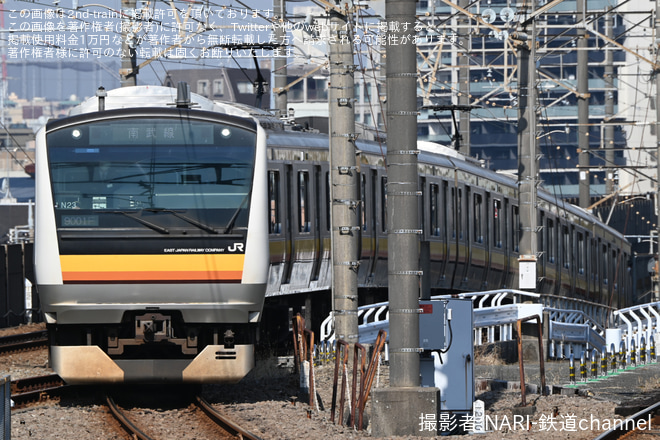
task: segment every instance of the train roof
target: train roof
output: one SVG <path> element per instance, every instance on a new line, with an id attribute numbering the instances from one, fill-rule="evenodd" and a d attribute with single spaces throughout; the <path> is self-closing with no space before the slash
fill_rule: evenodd
<path id="1" fill-rule="evenodd" d="M 165 107 L 174 107 L 177 99 L 177 89 L 169 87 L 144 85 L 144 86 L 124 87 L 105 91 L 104 106 L 105 110 L 136 108 Z M 190 93 L 190 100 L 193 104 L 191 109 L 196 109 L 225 114 L 233 116 L 256 119 L 264 127 L 273 130 L 283 130 L 283 122 L 275 117 L 269 112 L 242 104 L 223 101 L 214 101 L 194 93 Z M 99 111 L 100 98 L 98 92 L 96 96 L 89 98 L 69 111 L 69 117 Z"/>
<path id="2" fill-rule="evenodd" d="M 242 104 L 220 101 L 213 101 L 195 93 L 190 93 L 193 108 L 235 116 L 256 119 L 261 126 L 267 129 L 269 146 L 293 149 L 297 148 L 328 149 L 329 138 L 327 134 L 312 133 L 287 130 L 283 122 L 267 111 Z M 500 174 L 483 167 L 480 162 L 443 145 L 421 140 L 418 144 L 420 162 L 433 165 L 449 167 L 462 170 L 509 187 L 517 187 L 515 176 Z M 106 95 L 104 99 L 105 110 L 145 107 L 174 107 L 177 97 L 177 88 L 146 85 L 144 86 L 126 87 L 105 91 Z M 539 189 L 539 198 L 555 206 L 559 209 L 595 223 L 600 223 L 614 235 L 625 241 L 622 234 L 606 225 L 582 208 L 566 202 L 545 190 Z M 99 95 L 89 98 L 70 110 L 69 117 L 99 111 Z M 386 145 L 375 141 L 366 141 L 358 139 L 355 144 L 357 149 L 373 155 L 386 156 Z"/>

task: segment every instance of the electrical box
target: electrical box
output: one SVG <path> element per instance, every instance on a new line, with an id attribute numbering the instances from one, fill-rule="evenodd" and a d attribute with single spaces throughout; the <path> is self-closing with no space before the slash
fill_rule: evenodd
<path id="1" fill-rule="evenodd" d="M 425 350 L 441 350 L 445 348 L 445 338 L 446 310 L 447 300 L 434 300 L 432 301 L 419 301 L 420 307 L 422 311 L 419 317 L 419 325 L 420 347 Z"/>
<path id="2" fill-rule="evenodd" d="M 431 301 L 434 305 L 439 302 L 443 302 L 444 313 L 435 312 L 434 324 L 427 323 L 422 331 L 422 319 L 431 317 L 425 313 L 420 314 L 420 340 L 430 339 L 429 345 L 436 345 L 434 349 L 427 349 L 422 341 L 422 347 L 426 350 L 420 359 L 420 372 L 422 380 L 422 386 L 435 387 L 440 390 L 440 411 L 448 411 L 471 412 L 474 400 L 474 370 L 473 361 L 474 357 L 473 342 L 473 305 L 470 299 L 451 298 L 438 301 Z M 433 337 L 428 337 L 427 333 L 432 329 L 443 327 L 444 340 L 442 344 L 435 343 Z M 420 305 L 423 309 L 426 301 L 420 301 Z"/>

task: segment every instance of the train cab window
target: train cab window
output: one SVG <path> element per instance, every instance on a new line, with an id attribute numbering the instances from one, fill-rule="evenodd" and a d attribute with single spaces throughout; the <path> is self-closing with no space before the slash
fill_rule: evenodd
<path id="1" fill-rule="evenodd" d="M 277 234 L 281 233 L 281 216 L 280 209 L 281 211 L 280 196 L 280 173 L 277 171 L 269 171 L 269 216 L 270 220 L 269 225 L 269 232 L 272 234 Z"/>
<path id="2" fill-rule="evenodd" d="M 500 200 L 494 200 L 493 203 L 492 219 L 493 229 L 493 241 L 492 245 L 495 247 L 500 248 L 502 247 L 501 224 L 501 204 Z"/>
<path id="3" fill-rule="evenodd" d="M 483 199 L 481 194 L 474 194 L 473 203 L 473 233 L 474 241 L 478 243 L 483 243 L 484 239 L 484 236 L 482 228 L 483 219 L 482 212 Z"/>
<path id="4" fill-rule="evenodd" d="M 577 236 L 577 270 L 579 274 L 585 274 L 585 262 L 586 250 L 584 234 L 578 231 Z"/>
<path id="5" fill-rule="evenodd" d="M 306 233 L 310 232 L 311 228 L 310 222 L 311 218 L 309 199 L 309 194 L 310 190 L 309 185 L 309 172 L 305 171 L 298 171 L 298 231 L 301 232 Z"/>
<path id="6" fill-rule="evenodd" d="M 431 184 L 429 187 L 429 199 L 430 207 L 429 205 L 430 223 L 430 236 L 440 236 L 440 213 L 441 209 L 439 193 L 439 186 L 436 184 Z"/>

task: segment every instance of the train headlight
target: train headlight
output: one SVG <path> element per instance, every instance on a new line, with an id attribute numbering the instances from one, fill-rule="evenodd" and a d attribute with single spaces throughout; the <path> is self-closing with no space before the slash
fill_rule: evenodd
<path id="1" fill-rule="evenodd" d="M 220 133 L 223 138 L 228 138 L 230 137 L 232 133 L 230 129 L 228 128 L 223 128 Z"/>
<path id="2" fill-rule="evenodd" d="M 81 138 L 82 136 L 82 131 L 79 129 L 73 129 L 71 133 L 72 137 L 77 140 Z"/>

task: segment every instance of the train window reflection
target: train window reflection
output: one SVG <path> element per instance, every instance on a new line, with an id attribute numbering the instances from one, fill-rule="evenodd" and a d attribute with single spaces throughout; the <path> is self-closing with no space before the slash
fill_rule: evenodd
<path id="1" fill-rule="evenodd" d="M 482 224 L 483 220 L 482 213 L 482 208 L 483 202 L 481 194 L 474 194 L 473 206 L 474 210 L 474 241 L 478 243 L 483 243 L 484 236 L 483 235 Z"/>
<path id="2" fill-rule="evenodd" d="M 441 209 L 439 198 L 439 186 L 436 184 L 430 184 L 430 220 L 431 236 L 440 236 L 440 215 L 439 213 Z"/>
<path id="3" fill-rule="evenodd" d="M 309 173 L 306 171 L 300 171 L 298 174 L 298 215 L 299 222 L 298 227 L 299 232 L 310 232 L 310 219 L 309 206 L 310 208 L 309 199 Z"/>
<path id="4" fill-rule="evenodd" d="M 269 196 L 270 228 L 269 232 L 272 234 L 277 234 L 281 233 L 280 194 L 280 173 L 277 171 L 269 171 Z"/>
<path id="5" fill-rule="evenodd" d="M 493 246 L 500 248 L 502 247 L 501 222 L 501 212 L 500 214 L 501 206 L 501 202 L 498 200 L 493 200 L 493 210 L 492 214 L 493 220 Z"/>

